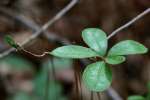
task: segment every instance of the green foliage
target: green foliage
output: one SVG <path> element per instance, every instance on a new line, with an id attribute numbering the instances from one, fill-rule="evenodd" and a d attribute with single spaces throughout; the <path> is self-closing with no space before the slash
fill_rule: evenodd
<path id="1" fill-rule="evenodd" d="M 110 85 L 112 81 L 112 73 L 109 67 L 102 61 L 103 62 L 98 62 L 91 64 L 87 66 L 83 73 L 83 81 L 84 83 L 87 87 L 88 88 L 93 91 L 96 91 L 97 92 L 106 90 Z"/>
<path id="2" fill-rule="evenodd" d="M 8 68 L 12 71 L 29 71 L 33 70 L 32 67 L 33 69 L 33 64 L 31 63 L 27 60 L 19 56 L 15 55 L 10 55 L 8 56 L 7 56 L 2 59 L 0 59 L 0 68 L 3 67 Z"/>
<path id="3" fill-rule="evenodd" d="M 56 69 L 62 69 L 69 68 L 73 66 L 73 60 L 71 59 L 67 59 L 54 57 L 53 59 L 47 59 L 45 62 L 44 60 L 43 67 L 49 67 L 50 71 L 52 68 L 52 61 L 50 60 L 53 60 L 53 65 L 55 68 Z"/>
<path id="4" fill-rule="evenodd" d="M 108 56 L 124 55 L 137 54 L 142 54 L 147 52 L 148 50 L 145 46 L 135 41 L 131 40 L 124 40 L 126 41 L 122 41 L 118 43 L 109 50 Z"/>
<path id="5" fill-rule="evenodd" d="M 115 64 L 119 64 L 124 62 L 125 61 L 125 57 L 123 56 L 108 56 L 110 57 L 106 57 L 105 60 L 108 64 L 113 64 L 111 65 Z"/>
<path id="6" fill-rule="evenodd" d="M 82 31 L 82 37 L 84 41 L 90 48 L 86 48 L 81 46 L 72 45 L 59 47 L 54 50 L 51 52 L 49 53 L 51 54 L 58 57 L 69 58 L 81 58 L 98 57 L 105 61 L 100 62 L 98 61 L 95 63 L 88 65 L 86 69 L 84 70 L 83 75 L 83 80 L 86 86 L 92 91 L 96 91 L 96 92 L 100 91 L 100 92 L 105 90 L 111 85 L 112 77 L 112 73 L 109 67 L 105 65 L 107 64 L 105 63 L 112 64 L 119 64 L 124 62 L 125 61 L 125 57 L 122 55 L 138 54 L 142 54 L 147 52 L 148 50 L 145 46 L 137 42 L 132 40 L 128 40 L 122 41 L 118 43 L 109 50 L 105 58 L 105 56 L 107 49 L 107 38 L 105 32 L 97 28 L 87 28 Z"/>
<path id="7" fill-rule="evenodd" d="M 24 92 L 17 92 L 16 95 L 15 95 L 11 98 L 8 100 L 33 100 L 31 96 L 28 94 Z"/>
<path id="8" fill-rule="evenodd" d="M 137 95 L 132 95 L 134 96 L 129 96 L 127 100 L 146 100 L 143 96 Z"/>
<path id="9" fill-rule="evenodd" d="M 14 40 L 11 36 L 7 35 L 6 37 L 5 35 L 5 42 L 9 44 L 11 46 L 17 49 L 19 46 Z"/>
<path id="10" fill-rule="evenodd" d="M 46 86 L 47 82 L 48 73 L 47 72 L 48 69 L 46 68 L 49 66 L 43 66 L 41 71 L 40 71 L 36 77 L 33 82 L 35 95 L 38 97 L 38 100 L 43 100 L 43 99 L 45 95 L 45 90 L 47 87 L 49 92 L 48 96 L 48 100 L 56 100 L 57 97 L 57 100 L 67 100 L 62 94 L 62 88 L 61 83 L 60 85 L 57 81 L 51 80 L 50 79 L 49 86 L 49 87 Z"/>
<path id="11" fill-rule="evenodd" d="M 74 45 L 68 45 L 70 46 L 65 46 L 57 48 L 50 53 L 51 54 L 58 57 L 69 58 L 86 58 L 98 56 L 98 54 L 92 50 L 92 49 L 80 46 Z"/>
<path id="12" fill-rule="evenodd" d="M 84 29 L 82 32 L 82 37 L 85 43 L 91 48 L 97 52 L 99 52 L 97 53 L 101 56 L 104 56 L 106 52 L 107 48 L 107 37 L 105 33 L 106 32 L 104 32 L 101 30 L 97 28 L 86 28 L 88 29 Z"/>

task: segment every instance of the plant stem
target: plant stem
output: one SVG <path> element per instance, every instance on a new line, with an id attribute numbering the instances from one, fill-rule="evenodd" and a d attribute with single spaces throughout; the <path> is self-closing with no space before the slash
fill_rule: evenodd
<path id="1" fill-rule="evenodd" d="M 54 64 L 53 58 L 51 58 L 52 71 L 52 75 L 54 83 L 55 84 L 56 84 L 56 72 Z M 56 94 L 55 100 L 58 100 L 58 98 Z M 55 87 L 53 88 L 56 88 L 56 86 L 54 84 Z"/>
<path id="2" fill-rule="evenodd" d="M 38 58 L 44 57 L 45 55 L 49 54 L 49 52 L 43 52 L 42 54 L 39 54 L 39 55 L 38 54 L 35 54 L 31 52 L 26 50 L 22 46 L 21 49 L 19 49 L 19 50 L 22 50 L 24 52 Z M 17 50 L 18 50 L 18 49 Z"/>
<path id="3" fill-rule="evenodd" d="M 101 100 L 101 96 L 99 92 L 97 92 L 97 94 L 98 100 Z"/>
<path id="4" fill-rule="evenodd" d="M 81 69 L 78 65 L 77 68 L 78 81 L 80 93 L 80 100 L 82 100 L 83 99 L 82 94 L 82 89 L 81 76 Z"/>
<path id="5" fill-rule="evenodd" d="M 46 72 L 47 70 L 46 74 L 47 72 L 47 77 L 45 81 L 46 81 L 45 89 L 45 93 L 44 100 L 48 100 L 49 96 L 49 89 L 50 79 L 49 72 L 50 74 L 49 66 L 46 66 Z"/>
<path id="6" fill-rule="evenodd" d="M 77 94 L 77 98 L 78 100 L 80 93 L 79 95 L 79 90 L 78 79 L 78 75 L 76 67 L 74 65 L 74 70 L 75 82 L 75 89 Z"/>
<path id="7" fill-rule="evenodd" d="M 93 100 L 93 92 L 91 90 L 91 93 L 90 100 Z"/>

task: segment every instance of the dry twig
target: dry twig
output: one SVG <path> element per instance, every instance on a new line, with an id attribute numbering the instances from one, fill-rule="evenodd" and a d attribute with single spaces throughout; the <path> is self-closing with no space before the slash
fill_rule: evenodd
<path id="1" fill-rule="evenodd" d="M 30 42 L 37 37 L 50 26 L 53 24 L 63 16 L 73 7 L 74 7 L 78 0 L 72 0 L 68 5 L 59 12 L 50 20 L 46 23 L 39 29 L 31 36 L 23 42 L 20 46 L 23 46 Z M 16 50 L 13 48 L 12 48 L 6 51 L 1 54 L 0 53 L 0 58 L 1 58 L 8 55 L 9 54 L 14 51 Z"/>
<path id="2" fill-rule="evenodd" d="M 137 16 L 130 21 L 125 24 L 122 26 L 118 28 L 109 35 L 107 39 L 109 39 L 124 29 L 128 27 L 143 17 L 149 13 L 150 13 L 150 8 L 147 9 Z"/>

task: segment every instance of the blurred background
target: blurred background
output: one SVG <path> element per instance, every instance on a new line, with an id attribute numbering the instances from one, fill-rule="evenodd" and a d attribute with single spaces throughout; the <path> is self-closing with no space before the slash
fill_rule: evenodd
<path id="1" fill-rule="evenodd" d="M 49 56 L 45 56 L 40 58 L 35 57 L 29 54 L 19 51 L 14 51 L 5 56 L 2 55 L 0 59 L 0 100 L 43 100 L 44 96 L 48 95 L 48 100 L 90 100 L 90 91 L 86 89 L 82 83 L 81 76 L 82 72 L 87 64 L 92 61 L 82 60 L 61 59 Z M 142 12 L 146 9 L 150 7 L 150 0 L 79 0 L 75 6 L 71 9 L 63 16 L 58 20 L 51 25 L 48 29 L 36 38 L 28 43 L 24 47 L 25 49 L 36 54 L 41 54 L 45 51 L 50 51 L 57 47 L 64 45 L 71 44 L 85 45 L 81 37 L 81 32 L 84 28 L 91 27 L 96 27 L 101 29 L 105 31 L 108 35 L 114 30 L 120 26 L 126 23 L 133 18 Z M 11 35 L 19 43 L 21 43 L 27 39 L 32 35 L 38 30 L 70 2 L 70 0 L 0 0 L 0 50 L 1 54 L 8 51 L 11 48 L 4 41 L 4 35 Z M 147 84 L 150 80 L 150 53 L 142 55 L 127 56 L 127 61 L 122 64 L 114 66 L 111 66 L 113 73 L 113 81 L 110 89 L 105 92 L 101 93 L 101 100 L 118 100 L 113 98 L 117 94 L 122 100 L 126 100 L 128 96 L 136 94 L 145 96 L 148 90 Z M 127 39 L 132 39 L 138 41 L 143 44 L 148 48 L 150 48 L 150 13 L 132 25 L 128 28 L 122 31 L 109 40 L 109 47 L 110 47 L 119 41 Z M 94 100 L 98 100 L 97 96 L 94 94 Z M 45 92 L 49 91 L 47 95 Z M 113 89 L 113 92 L 110 91 Z M 49 78 L 49 82 L 47 81 Z"/>

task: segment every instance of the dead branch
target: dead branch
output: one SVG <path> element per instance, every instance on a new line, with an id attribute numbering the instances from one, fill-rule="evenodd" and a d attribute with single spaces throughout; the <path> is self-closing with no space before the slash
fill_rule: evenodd
<path id="1" fill-rule="evenodd" d="M 150 13 L 150 8 L 147 9 L 137 16 L 130 21 L 125 24 L 122 26 L 118 28 L 109 35 L 107 39 L 109 39 L 124 29 L 128 27 L 143 17 L 149 13 Z"/>
<path id="2" fill-rule="evenodd" d="M 71 8 L 75 6 L 75 4 L 79 1 L 77 0 L 72 0 L 70 3 L 59 12 L 51 19 L 46 23 L 32 35 L 22 43 L 20 45 L 21 47 L 25 45 L 31 41 L 36 38 L 45 30 L 50 26 L 53 24 L 68 12 Z M 12 48 L 6 51 L 1 54 L 0 53 L 0 58 L 4 57 L 5 56 L 6 56 L 12 52 L 16 51 L 14 50 L 16 49 Z"/>

